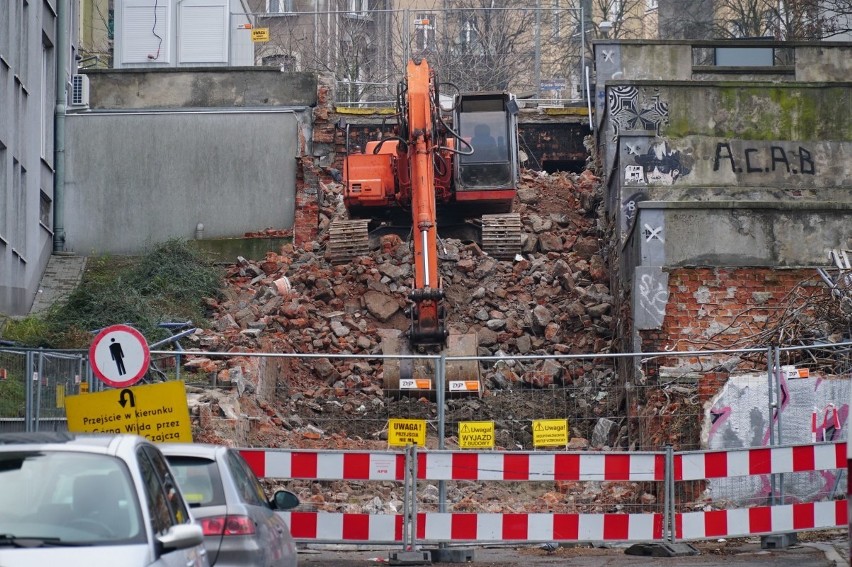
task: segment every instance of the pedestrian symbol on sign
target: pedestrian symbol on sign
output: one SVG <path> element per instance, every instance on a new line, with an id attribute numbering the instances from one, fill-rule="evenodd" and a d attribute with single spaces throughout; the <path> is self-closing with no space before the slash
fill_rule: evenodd
<path id="1" fill-rule="evenodd" d="M 124 376 L 126 373 L 126 369 L 124 363 L 124 355 L 120 342 L 119 344 L 114 337 L 110 339 L 111 343 L 109 347 L 111 358 L 115 361 L 117 370 L 120 376 Z"/>

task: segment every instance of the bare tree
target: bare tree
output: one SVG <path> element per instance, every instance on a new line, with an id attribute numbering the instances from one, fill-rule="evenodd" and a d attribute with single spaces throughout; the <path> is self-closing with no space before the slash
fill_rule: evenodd
<path id="1" fill-rule="evenodd" d="M 717 0 L 715 27 L 716 36 L 722 38 L 773 37 L 778 40 L 787 41 L 816 40 L 828 39 L 849 32 L 850 15 L 852 15 L 852 0 Z"/>

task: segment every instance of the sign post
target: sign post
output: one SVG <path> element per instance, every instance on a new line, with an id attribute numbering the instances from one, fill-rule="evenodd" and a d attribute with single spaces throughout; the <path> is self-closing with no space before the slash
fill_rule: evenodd
<path id="1" fill-rule="evenodd" d="M 138 382 L 147 371 L 150 363 L 150 354 L 147 342 L 143 335 L 137 330 L 127 325 L 112 325 L 101 330 L 95 338 L 89 350 L 89 360 L 94 374 L 106 384 L 115 388 L 124 388 Z"/>

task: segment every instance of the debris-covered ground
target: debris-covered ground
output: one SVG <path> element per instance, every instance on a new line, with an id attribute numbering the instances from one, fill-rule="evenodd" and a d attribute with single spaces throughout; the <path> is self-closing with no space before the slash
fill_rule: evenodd
<path id="1" fill-rule="evenodd" d="M 355 358 L 196 358 L 189 363 L 203 388 L 190 389 L 196 440 L 262 447 L 385 449 L 388 417 L 437 419 L 437 407 L 430 400 L 396 396 L 384 390 L 380 332 L 384 329 L 406 330 L 409 322 L 404 312 L 412 278 L 412 254 L 409 244 L 396 236 L 384 236 L 376 250 L 345 265 L 333 265 L 325 258 L 323 237 L 299 250 L 287 247 L 259 262 L 241 260 L 228 270 L 226 298 L 209 304 L 215 315 L 212 328 L 193 337 L 199 350 L 359 355 Z M 624 401 L 611 361 L 591 356 L 570 361 L 512 359 L 513 355 L 563 354 L 590 355 L 610 352 L 613 309 L 605 251 L 605 223 L 599 211 L 599 180 L 587 170 L 584 174 L 524 172 L 514 210 L 522 215 L 524 230 L 523 253 L 512 260 L 497 260 L 482 252 L 476 244 L 444 239 L 441 268 L 447 299 L 447 323 L 454 333 L 477 332 L 479 355 L 500 357 L 499 362 L 482 365 L 484 396 L 447 400 L 447 448 L 455 442 L 453 425 L 459 421 L 494 420 L 497 448 L 532 449 L 530 423 L 532 419 L 570 418 L 571 450 L 628 448 Z M 521 483 L 511 488 L 514 498 L 506 498 L 505 486 L 469 483 L 448 494 L 456 510 L 500 511 L 583 510 L 617 511 L 618 501 L 634 506 L 654 506 L 654 488 L 631 483 Z M 300 484 L 304 501 L 330 511 L 395 511 L 400 488 L 392 485 L 362 490 L 348 483 Z M 338 186 L 324 186 L 321 229 L 342 212 Z M 369 493 L 369 498 L 353 500 L 345 494 Z M 436 435 L 430 433 L 428 446 L 437 447 Z"/>

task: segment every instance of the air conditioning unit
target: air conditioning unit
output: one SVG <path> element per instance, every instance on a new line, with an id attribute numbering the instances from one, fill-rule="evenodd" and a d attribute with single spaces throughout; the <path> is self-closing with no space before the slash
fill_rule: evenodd
<path id="1" fill-rule="evenodd" d="M 85 75 L 72 75 L 71 94 L 71 106 L 80 107 L 89 107 L 89 77 Z"/>

